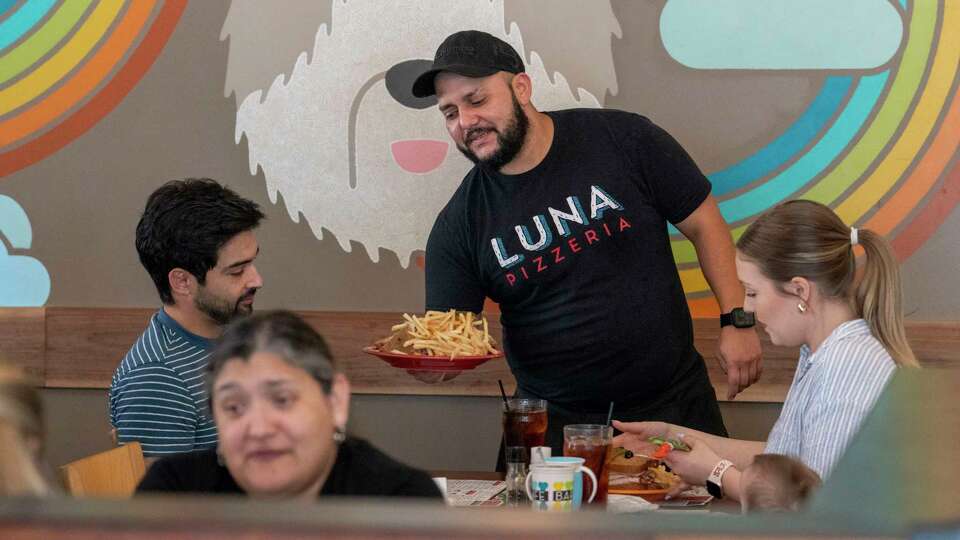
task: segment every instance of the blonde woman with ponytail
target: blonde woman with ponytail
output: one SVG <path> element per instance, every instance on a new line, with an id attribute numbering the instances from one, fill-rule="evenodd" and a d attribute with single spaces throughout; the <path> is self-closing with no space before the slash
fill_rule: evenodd
<path id="1" fill-rule="evenodd" d="M 43 495 L 49 493 L 49 488 L 40 469 L 40 457 L 42 453 L 43 427 L 43 418 L 40 398 L 32 381 L 19 371 L 0 364 L 0 496 Z"/>
<path id="2" fill-rule="evenodd" d="M 802 348 L 797 370 L 780 415 L 766 442 L 728 439 L 661 422 L 614 423 L 624 433 L 613 442 L 639 452 L 650 451 L 648 437 L 683 438 L 693 449 L 689 452 L 672 452 L 664 459 L 688 484 L 705 484 L 713 492 L 740 498 L 740 473 L 759 453 L 782 454 L 797 458 L 826 480 L 897 368 L 919 366 L 906 339 L 902 313 L 902 289 L 897 261 L 887 241 L 880 234 L 847 226 L 830 208 L 812 201 L 798 200 L 780 204 L 766 212 L 747 228 L 737 244 L 736 270 L 746 292 L 744 309 L 755 313 L 757 323 L 776 345 Z M 858 246 L 864 254 L 858 265 Z"/>

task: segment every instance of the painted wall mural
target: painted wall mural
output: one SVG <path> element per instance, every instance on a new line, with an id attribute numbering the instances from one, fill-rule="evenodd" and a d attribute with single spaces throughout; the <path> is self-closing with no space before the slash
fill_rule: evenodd
<path id="1" fill-rule="evenodd" d="M 32 227 L 26 213 L 16 201 L 9 197 L 0 194 L 0 307 L 29 307 L 42 306 L 47 300 L 50 290 L 50 279 L 49 274 L 43 264 L 33 257 L 11 253 L 12 250 L 30 250 L 32 243 Z"/>
<path id="2" fill-rule="evenodd" d="M 829 2 L 804 2 L 806 13 L 795 12 L 800 4 L 789 2 L 726 2 L 729 9 L 750 9 L 750 13 L 737 14 L 737 19 L 752 21 L 769 32 L 765 39 L 748 40 L 719 12 L 699 9 L 684 0 L 669 0 L 660 23 L 672 41 L 680 33 L 675 27 L 719 27 L 719 37 L 731 37 L 729 46 L 700 50 L 701 64 L 725 68 L 750 69 L 754 65 L 783 69 L 808 69 L 818 67 L 810 59 L 827 59 L 825 66 L 850 73 L 831 73 L 814 101 L 786 132 L 731 168 L 710 174 L 724 215 L 737 239 L 754 216 L 778 202 L 800 196 L 830 205 L 848 223 L 875 230 L 891 237 L 901 261 L 916 251 L 960 200 L 960 170 L 955 159 L 960 138 L 960 93 L 956 88 L 960 55 L 960 3 L 922 1 L 894 4 L 883 1 Z M 708 288 L 690 243 L 677 237 L 672 246 L 695 312 L 703 313 L 715 310 L 711 299 L 695 299 Z M 731 57 L 746 43 L 758 46 L 775 43 L 773 37 L 787 30 L 777 20 L 810 20 L 811 25 L 800 25 L 818 38 L 809 40 L 817 54 L 802 53 L 804 41 L 796 40 L 790 48 L 792 55 L 782 55 L 776 46 L 763 49 L 770 54 L 744 53 L 742 63 Z M 897 55 L 874 73 L 857 71 L 872 68 L 891 47 L 891 36 L 905 36 Z M 842 52 L 831 56 L 829 49 L 860 49 L 862 58 Z M 903 32 L 894 31 L 891 15 L 893 10 L 904 26 Z M 852 36 L 831 27 L 840 21 L 840 28 L 863 29 Z M 763 13 L 778 4 L 782 9 L 768 19 Z M 696 55 L 685 52 L 678 53 L 687 62 Z M 815 21 L 826 31 L 813 30 Z M 718 37 L 718 33 L 708 32 L 699 35 Z"/>
<path id="3" fill-rule="evenodd" d="M 114 108 L 141 78 L 159 54 L 174 28 L 185 6 L 185 1 L 129 0 L 29 0 L 19 3 L 13 0 L 2 0 L 0 4 L 0 179 L 45 158 L 87 131 Z M 9 250 L 29 249 L 33 232 L 26 214 L 13 198 L 0 195 L 0 299 L 0 306 L 39 306 L 45 304 L 50 292 L 50 277 L 42 263 L 33 257 L 9 254 Z"/>
<path id="4" fill-rule="evenodd" d="M 517 21 L 509 0 L 403 1 L 386 3 L 358 0 L 326 4 L 309 18 L 296 13 L 270 13 L 251 0 L 234 0 L 221 37 L 231 40 L 226 92 L 237 94 L 237 142 L 247 141 L 252 174 L 262 170 L 272 202 L 282 198 L 292 220 L 305 218 L 318 238 L 332 232 L 348 252 L 357 242 L 375 262 L 380 248 L 395 251 L 406 265 L 425 244 L 432 221 L 470 165 L 451 148 L 432 102 L 411 102 L 391 89 L 390 72 L 402 71 L 402 63 L 431 58 L 437 44 L 448 34 L 467 25 L 493 33 L 513 44 L 527 61 L 535 86 L 534 104 L 543 109 L 601 105 L 617 92 L 617 70 L 609 56 L 609 42 L 632 30 L 621 26 L 606 2 L 589 3 L 590 17 L 579 2 L 551 2 L 548 12 L 564 14 L 563 27 L 549 17 Z M 929 237 L 960 200 L 960 168 L 955 161 L 960 140 L 960 92 L 956 89 L 960 56 L 960 1 L 818 0 L 726 0 L 706 3 L 689 0 L 667 0 L 659 14 L 660 41 L 673 60 L 691 70 L 735 72 L 746 78 L 773 71 L 813 74 L 824 81 L 817 95 L 783 132 L 759 145 L 744 159 L 720 170 L 707 171 L 735 238 L 757 214 L 781 201 L 802 196 L 831 205 L 848 223 L 877 230 L 891 237 L 901 260 L 909 256 Z M 709 316 L 717 311 L 691 244 L 672 228 L 674 252 L 694 315 Z M 302 47 L 279 59 L 262 53 L 268 34 L 258 31 L 263 18 L 285 17 L 291 26 L 304 25 Z M 551 56 L 553 42 L 532 38 L 546 33 L 575 36 L 573 50 Z M 564 66 L 592 61 L 601 67 L 585 77 L 569 76 Z M 316 39 L 305 43 L 312 23 Z"/>
<path id="5" fill-rule="evenodd" d="M 157 58 L 177 23 L 187 0 L 28 0 L 21 3 L 8 0 L 0 3 L 0 76 L 0 178 L 45 158 L 87 131 L 111 111 L 137 83 Z"/>
<path id="6" fill-rule="evenodd" d="M 432 223 L 470 166 L 453 146 L 439 119 L 435 99 L 415 99 L 407 87 L 424 66 L 416 60 L 430 57 L 442 38 L 462 28 L 463 22 L 501 37 L 526 55 L 527 69 L 534 82 L 534 102 L 541 108 L 598 107 L 604 91 L 616 85 L 610 54 L 610 38 L 621 32 L 607 2 L 589 3 L 595 32 L 584 34 L 584 39 L 597 38 L 604 46 L 599 50 L 608 68 L 598 74 L 592 86 L 580 81 L 573 89 L 555 59 L 524 41 L 523 27 L 505 24 L 503 0 L 486 1 L 409 0 L 385 2 L 366 0 L 332 3 L 329 22 L 314 28 L 315 39 L 308 51 L 280 60 L 270 84 L 241 97 L 245 71 L 261 71 L 258 61 L 267 60 L 250 41 L 266 46 L 259 22 L 265 17 L 277 16 L 272 7 L 253 0 L 234 1 L 222 32 L 231 47 L 227 92 L 238 92 L 237 143 L 245 137 L 249 150 L 251 174 L 262 168 L 272 202 L 281 196 L 293 221 L 303 216 L 319 239 L 329 230 L 348 252 L 357 241 L 375 263 L 381 248 L 394 251 L 405 267 L 415 252 L 423 250 Z M 297 13 L 280 13 L 293 26 Z M 593 60 L 584 53 L 582 60 Z"/>
<path id="7" fill-rule="evenodd" d="M 262 297 L 272 305 L 337 310 L 416 310 L 422 301 L 422 273 L 417 269 L 432 221 L 471 165 L 451 144 L 433 100 L 418 100 L 406 93 L 406 85 L 447 34 L 468 27 L 484 29 L 510 42 L 523 54 L 535 83 L 534 103 L 541 108 L 614 107 L 643 113 L 672 133 L 705 169 L 735 237 L 760 212 L 787 198 L 808 197 L 833 206 L 847 222 L 888 234 L 901 260 L 925 281 L 943 283 L 951 265 L 949 246 L 960 232 L 960 0 L 644 0 L 288 0 L 282 3 L 255 0 L 0 0 L 0 246 L 5 257 L 30 259 L 34 278 L 16 278 L 18 299 L 0 298 L 0 304 L 143 305 L 155 301 L 130 245 L 133 224 L 147 194 L 165 179 L 199 174 L 216 177 L 264 205 L 271 217 L 263 232 L 273 238 L 267 270 L 281 277 L 291 265 L 308 265 L 321 279 L 272 281 Z M 695 316 L 710 316 L 716 309 L 690 243 L 672 229 L 672 248 Z M 932 289 L 913 287 L 913 308 L 943 318 L 956 318 L 955 298 Z M 107 196 L 77 206 L 92 189 Z M 118 297 L 110 288 L 119 282 L 130 292 Z"/>

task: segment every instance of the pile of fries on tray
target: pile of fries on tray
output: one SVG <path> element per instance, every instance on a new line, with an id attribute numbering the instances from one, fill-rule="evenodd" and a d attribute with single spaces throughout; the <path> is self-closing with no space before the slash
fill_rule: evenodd
<path id="1" fill-rule="evenodd" d="M 403 314 L 404 322 L 392 327 L 392 335 L 376 342 L 374 346 L 382 351 L 403 354 L 454 358 L 468 356 L 480 356 L 490 354 L 499 354 L 495 341 L 490 334 L 487 322 L 484 318 L 473 313 L 452 310 L 445 312 L 428 310 L 422 318 L 415 315 Z"/>

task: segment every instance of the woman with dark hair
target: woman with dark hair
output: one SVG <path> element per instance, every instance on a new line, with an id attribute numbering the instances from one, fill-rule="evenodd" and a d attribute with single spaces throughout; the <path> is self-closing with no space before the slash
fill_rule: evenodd
<path id="1" fill-rule="evenodd" d="M 729 439 L 662 422 L 614 423 L 624 433 L 614 442 L 640 452 L 649 450 L 648 437 L 683 438 L 693 449 L 689 452 L 670 452 L 664 460 L 689 484 L 705 485 L 714 495 L 728 494 L 739 500 L 743 494 L 740 474 L 759 453 L 784 454 L 798 459 L 826 480 L 897 368 L 919 366 L 906 338 L 903 322 L 900 273 L 891 248 L 880 234 L 847 226 L 830 208 L 812 201 L 796 200 L 775 206 L 750 225 L 737 243 L 736 271 L 746 290 L 744 309 L 754 312 L 757 320 L 775 345 L 802 348 L 797 370 L 780 415 L 766 442 Z M 861 247 L 866 255 L 859 270 L 854 248 Z"/>
<path id="2" fill-rule="evenodd" d="M 323 495 L 442 497 L 437 487 L 428 474 L 393 460 L 363 440 L 345 435 L 351 389 L 345 376 L 336 369 L 324 339 L 296 315 L 283 311 L 255 315 L 229 326 L 211 353 L 206 380 L 210 406 L 218 431 L 218 448 L 163 458 L 150 468 L 137 492 L 171 491 L 213 493 L 241 493 L 260 498 L 313 498 Z"/>

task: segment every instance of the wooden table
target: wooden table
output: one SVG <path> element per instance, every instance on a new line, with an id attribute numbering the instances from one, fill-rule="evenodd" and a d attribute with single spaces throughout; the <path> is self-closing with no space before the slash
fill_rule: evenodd
<path id="1" fill-rule="evenodd" d="M 681 513 L 688 512 L 692 512 L 705 509 L 711 512 L 727 514 L 741 514 L 741 507 L 739 502 L 729 499 L 719 500 L 715 499 L 704 506 L 674 507 L 657 511 Z M 443 477 L 448 479 L 463 480 L 484 480 L 495 481 L 504 479 L 504 473 L 499 472 L 483 471 L 441 470 L 430 471 L 431 477 Z"/>

